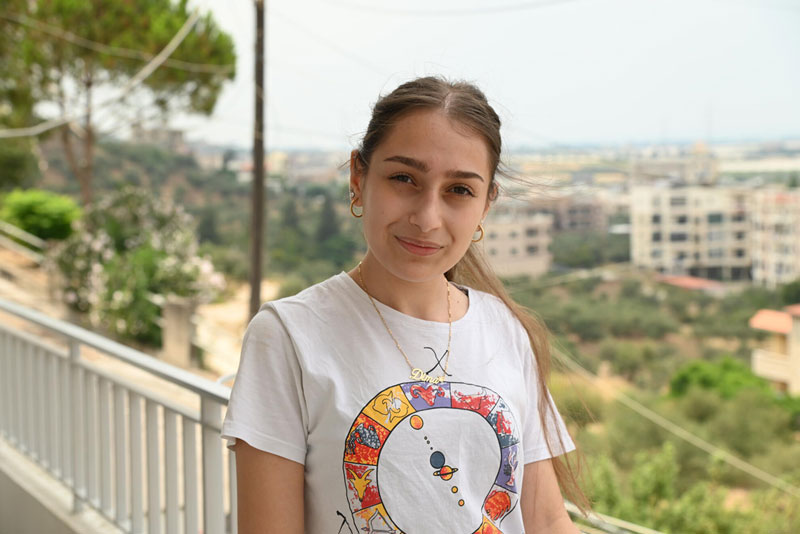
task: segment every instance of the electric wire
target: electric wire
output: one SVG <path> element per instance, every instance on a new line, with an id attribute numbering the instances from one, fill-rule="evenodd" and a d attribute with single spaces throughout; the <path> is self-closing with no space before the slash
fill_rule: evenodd
<path id="1" fill-rule="evenodd" d="M 119 101 L 126 96 L 164 63 L 185 38 L 199 19 L 200 14 L 199 10 L 195 10 L 161 52 L 155 56 L 125 84 L 118 95 L 109 99 L 98 105 L 95 109 L 100 109 Z M 42 122 L 37 125 L 29 127 L 0 130 L 0 138 L 10 138 L 35 136 L 85 116 L 87 112 L 83 111 L 72 115 L 65 115 Z"/>

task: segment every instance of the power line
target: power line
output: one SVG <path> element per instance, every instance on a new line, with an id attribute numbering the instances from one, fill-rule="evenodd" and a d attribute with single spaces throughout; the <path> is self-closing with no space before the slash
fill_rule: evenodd
<path id="1" fill-rule="evenodd" d="M 90 40 L 28 16 L 11 13 L 0 13 L 0 18 L 37 30 L 80 47 L 104 54 L 113 56 L 146 61 L 152 60 L 154 56 L 144 51 L 113 46 Z M 201 73 L 207 73 L 226 74 L 234 70 L 235 65 L 223 65 L 195 63 L 169 58 L 162 64 L 173 69 Z"/>
<path id="2" fill-rule="evenodd" d="M 755 478 L 796 498 L 800 498 L 800 488 L 789 483 L 739 458 L 719 447 L 710 443 L 645 406 L 623 392 L 615 388 L 615 400 L 626 406 L 641 416 L 694 446 Z M 594 385 L 598 377 L 579 364 L 571 355 L 559 350 L 563 362 L 574 372 Z"/>
<path id="3" fill-rule="evenodd" d="M 162 65 L 186 37 L 198 20 L 200 15 L 199 10 L 195 10 L 161 52 L 154 57 L 138 72 L 128 81 L 117 96 L 109 99 L 96 107 L 100 109 L 122 99 L 130 93 L 134 88 L 140 84 L 158 68 Z M 57 127 L 85 116 L 88 112 L 84 111 L 70 116 L 66 115 L 45 121 L 35 126 L 23 128 L 0 130 L 0 138 L 10 138 L 35 136 Z"/>

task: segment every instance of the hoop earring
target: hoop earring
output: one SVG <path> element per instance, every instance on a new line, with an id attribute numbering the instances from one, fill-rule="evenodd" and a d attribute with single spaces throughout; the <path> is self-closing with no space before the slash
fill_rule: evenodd
<path id="1" fill-rule="evenodd" d="M 478 227 L 478 231 L 480 232 L 480 236 L 476 239 L 475 239 L 473 234 L 473 237 L 472 242 L 475 243 L 481 241 L 484 237 L 484 229 L 481 222 Z"/>
<path id="2" fill-rule="evenodd" d="M 357 218 L 361 218 L 363 215 L 363 207 L 361 208 L 361 212 L 357 214 L 355 211 L 355 204 L 356 200 L 357 199 L 353 198 L 350 203 L 350 211 L 353 217 Z"/>

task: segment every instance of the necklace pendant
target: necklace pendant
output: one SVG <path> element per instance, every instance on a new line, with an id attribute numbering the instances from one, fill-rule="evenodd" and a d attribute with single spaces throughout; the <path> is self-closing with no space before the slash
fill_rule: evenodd
<path id="1" fill-rule="evenodd" d="M 434 377 L 425 372 L 418 368 L 413 368 L 409 377 L 412 380 L 425 382 L 433 384 L 437 384 L 445 381 L 445 375 Z"/>

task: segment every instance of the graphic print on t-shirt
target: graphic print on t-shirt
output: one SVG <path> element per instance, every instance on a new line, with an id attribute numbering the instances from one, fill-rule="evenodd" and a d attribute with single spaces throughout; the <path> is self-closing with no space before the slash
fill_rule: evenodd
<path id="1" fill-rule="evenodd" d="M 508 406 L 497 393 L 486 387 L 458 382 L 429 383 L 425 382 L 407 382 L 390 387 L 380 392 L 366 404 L 351 426 L 344 444 L 343 472 L 347 495 L 356 531 L 368 534 L 411 534 L 434 531 L 434 525 L 447 532 L 470 534 L 502 533 L 502 522 L 518 503 L 517 470 L 520 438 L 516 421 Z"/>

